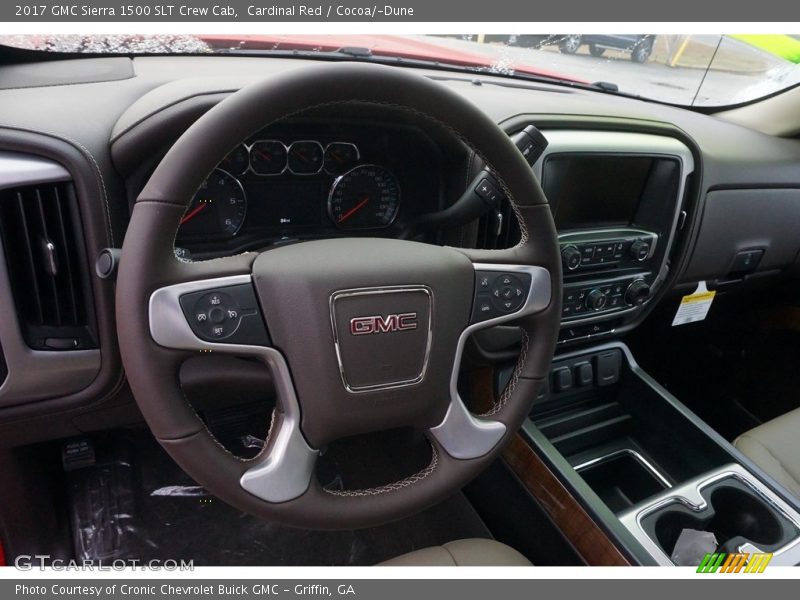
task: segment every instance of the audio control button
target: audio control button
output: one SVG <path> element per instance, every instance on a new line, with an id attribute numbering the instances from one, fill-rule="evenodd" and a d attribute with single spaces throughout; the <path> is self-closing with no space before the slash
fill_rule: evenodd
<path id="1" fill-rule="evenodd" d="M 561 252 L 562 262 L 565 269 L 569 271 L 573 271 L 580 267 L 582 260 L 582 255 L 580 250 L 574 245 L 566 245 Z"/>
<path id="2" fill-rule="evenodd" d="M 487 320 L 513 313 L 522 308 L 528 295 L 531 283 L 530 275 L 522 273 L 508 273 L 488 271 L 476 271 L 475 293 L 472 318 L 473 323 Z"/>
<path id="3" fill-rule="evenodd" d="M 649 255 L 650 251 L 650 245 L 647 241 L 639 239 L 633 242 L 630 247 L 629 253 L 632 258 L 637 261 L 641 262 L 647 259 Z"/>

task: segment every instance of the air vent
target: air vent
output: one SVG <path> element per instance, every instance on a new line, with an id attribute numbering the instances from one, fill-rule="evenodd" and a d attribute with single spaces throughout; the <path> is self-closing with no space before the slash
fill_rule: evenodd
<path id="1" fill-rule="evenodd" d="M 476 247 L 482 249 L 503 249 L 512 247 L 520 242 L 520 228 L 516 217 L 508 200 L 504 199 L 499 212 L 489 212 L 479 220 L 476 243 Z"/>
<path id="2" fill-rule="evenodd" d="M 57 183 L 0 190 L 0 230 L 11 287 L 24 339 L 31 348 L 43 350 L 64 350 L 96 348 L 96 339 L 88 271 L 75 191 L 70 183 Z"/>

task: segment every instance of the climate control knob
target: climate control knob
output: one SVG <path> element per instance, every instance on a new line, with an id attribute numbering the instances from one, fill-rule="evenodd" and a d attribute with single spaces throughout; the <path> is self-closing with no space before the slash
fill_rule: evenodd
<path id="1" fill-rule="evenodd" d="M 630 247 L 630 254 L 632 258 L 640 262 L 646 260 L 650 253 L 650 243 L 644 240 L 639 239 L 633 242 Z"/>
<path id="2" fill-rule="evenodd" d="M 580 266 L 582 258 L 580 250 L 574 245 L 566 245 L 561 252 L 562 262 L 565 269 L 570 271 L 574 271 Z"/>
<path id="3" fill-rule="evenodd" d="M 606 307 L 608 300 L 607 296 L 599 289 L 593 289 L 587 294 L 586 301 L 586 305 L 588 309 L 595 310 L 600 310 Z"/>
<path id="4" fill-rule="evenodd" d="M 637 306 L 640 305 L 650 297 L 651 287 L 647 282 L 642 279 L 636 279 L 628 287 L 625 293 L 625 302 L 629 305 Z"/>

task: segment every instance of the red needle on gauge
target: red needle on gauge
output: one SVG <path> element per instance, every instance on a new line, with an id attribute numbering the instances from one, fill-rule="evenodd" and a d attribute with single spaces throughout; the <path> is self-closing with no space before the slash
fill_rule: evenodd
<path id="1" fill-rule="evenodd" d="M 191 220 L 195 216 L 201 212 L 207 207 L 207 203 L 201 203 L 196 207 L 183 216 L 180 222 L 181 226 L 182 225 Z"/>
<path id="2" fill-rule="evenodd" d="M 350 217 L 363 207 L 369 201 L 369 197 L 366 197 L 356 205 L 340 216 L 337 222 L 341 223 Z"/>

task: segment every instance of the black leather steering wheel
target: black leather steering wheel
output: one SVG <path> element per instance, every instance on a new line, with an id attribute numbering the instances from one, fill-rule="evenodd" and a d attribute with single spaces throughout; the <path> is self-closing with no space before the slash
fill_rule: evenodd
<path id="1" fill-rule="evenodd" d="M 558 334 L 561 298 L 561 269 L 556 233 L 546 199 L 528 164 L 508 137 L 488 116 L 456 93 L 431 80 L 399 68 L 343 63 L 299 68 L 241 89 L 211 109 L 186 131 L 163 158 L 137 200 L 124 242 L 117 287 L 117 324 L 122 358 L 132 390 L 151 431 L 175 461 L 211 493 L 245 511 L 294 526 L 329 529 L 369 526 L 406 516 L 447 498 L 487 466 L 524 421 L 548 373 Z M 496 176 L 510 200 L 522 231 L 520 244 L 507 250 L 467 250 L 389 239 L 346 238 L 314 241 L 202 262 L 181 261 L 174 255 L 174 241 L 181 218 L 204 178 L 232 148 L 267 125 L 305 110 L 353 103 L 375 105 L 410 112 L 423 123 L 444 128 L 472 148 Z M 200 351 L 255 357 L 272 369 L 278 400 L 264 450 L 254 459 L 244 460 L 229 453 L 216 441 L 184 397 L 177 378 L 181 362 Z M 324 490 L 313 472 L 319 449 L 342 437 L 400 427 L 423 429 L 431 445 L 431 463 L 416 475 L 375 488 L 338 491 Z M 509 384 L 490 411 L 478 416 L 468 412 L 456 389 L 461 354 L 467 337 L 477 329 L 511 321 L 524 330 L 522 352 Z M 495 290 L 514 301 L 500 305 L 493 298 Z"/>

